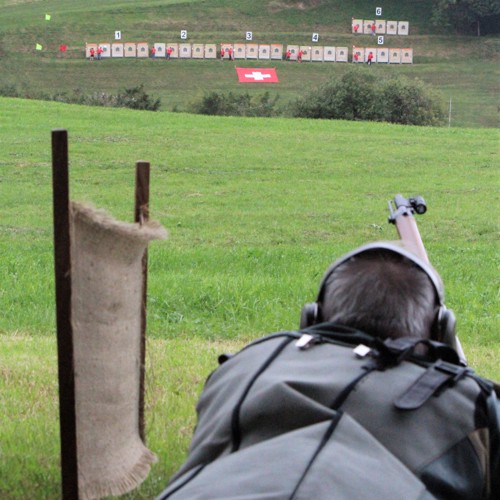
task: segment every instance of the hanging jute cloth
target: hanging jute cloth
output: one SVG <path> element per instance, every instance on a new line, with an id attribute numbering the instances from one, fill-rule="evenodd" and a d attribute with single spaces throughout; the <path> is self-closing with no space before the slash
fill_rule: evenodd
<path id="1" fill-rule="evenodd" d="M 78 484 L 81 499 L 93 499 L 114 495 L 120 495 L 137 487 L 147 476 L 156 457 L 143 443 L 139 434 L 140 342 L 142 295 L 143 280 L 142 257 L 150 240 L 166 238 L 166 231 L 157 223 L 132 224 L 116 221 L 102 211 L 77 203 L 71 203 L 71 267 L 72 295 L 71 300 L 74 355 L 77 442 Z"/>

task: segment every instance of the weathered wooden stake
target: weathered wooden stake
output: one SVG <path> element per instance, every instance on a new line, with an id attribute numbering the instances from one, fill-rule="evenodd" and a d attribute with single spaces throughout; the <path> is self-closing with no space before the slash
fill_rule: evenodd
<path id="1" fill-rule="evenodd" d="M 143 275 L 143 291 L 141 313 L 141 328 L 140 351 L 140 379 L 139 402 L 139 435 L 145 444 L 145 420 L 144 416 L 145 404 L 145 373 L 146 351 L 146 324 L 147 302 L 147 285 L 148 263 L 148 253 L 146 248 L 142 261 Z M 150 175 L 150 163 L 139 160 L 136 164 L 135 192 L 134 222 L 142 224 L 149 220 L 149 197 Z"/>
<path id="2" fill-rule="evenodd" d="M 71 267 L 70 244 L 69 189 L 68 156 L 68 136 L 66 130 L 52 130 L 52 169 L 55 276 L 56 316 L 58 359 L 59 400 L 62 490 L 62 499 L 67 500 L 73 500 L 78 499 L 78 477 L 74 365 L 73 344 L 73 333 L 71 321 Z"/>

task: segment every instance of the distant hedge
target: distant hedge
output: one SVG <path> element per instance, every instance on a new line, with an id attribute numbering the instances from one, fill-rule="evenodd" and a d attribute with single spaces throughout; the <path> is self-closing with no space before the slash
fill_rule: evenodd
<path id="1" fill-rule="evenodd" d="M 276 116 L 280 113 L 276 106 L 279 96 L 272 98 L 268 92 L 258 95 L 252 96 L 248 93 L 242 94 L 236 94 L 229 92 L 225 94 L 213 91 L 205 93 L 203 97 L 189 105 L 189 111 L 196 114 L 200 114 L 226 116 L 238 116 L 267 117 Z"/>
<path id="2" fill-rule="evenodd" d="M 340 78 L 334 77 L 309 93 L 293 102 L 289 108 L 289 113 L 294 117 L 333 119 L 379 121 L 411 125 L 423 125 L 432 126 L 444 124 L 445 116 L 444 107 L 442 98 L 432 89 L 419 80 L 401 76 L 386 78 L 356 68 L 350 70 Z"/>
<path id="3" fill-rule="evenodd" d="M 142 84 L 135 87 L 125 89 L 116 95 L 99 92 L 91 94 L 86 94 L 80 89 L 75 89 L 72 93 L 64 92 L 57 92 L 51 95 L 34 91 L 19 91 L 15 85 L 9 85 L 0 87 L 0 96 L 7 97 L 15 97 L 27 99 L 33 99 L 62 102 L 72 104 L 107 107 L 117 107 L 151 111 L 158 111 L 161 105 L 161 98 L 152 98 L 144 89 L 144 85 Z"/>

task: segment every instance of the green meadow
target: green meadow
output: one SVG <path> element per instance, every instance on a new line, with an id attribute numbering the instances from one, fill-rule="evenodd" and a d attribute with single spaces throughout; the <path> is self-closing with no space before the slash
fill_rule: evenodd
<path id="1" fill-rule="evenodd" d="M 149 248 L 146 391 L 146 430 L 148 447 L 159 457 L 145 483 L 124 498 L 135 499 L 155 498 L 184 459 L 195 422 L 195 404 L 207 375 L 216 367 L 218 354 L 236 351 L 251 340 L 277 330 L 297 328 L 302 306 L 315 298 L 323 272 L 334 259 L 363 242 L 397 239 L 395 227 L 387 223 L 387 202 L 397 194 L 424 196 L 429 211 L 416 219 L 430 259 L 444 279 L 447 305 L 457 314 L 459 335 L 471 366 L 484 377 L 500 380 L 498 322 L 499 257 L 497 212 L 500 162 L 498 36 L 475 38 L 433 32 L 428 22 L 431 0 L 411 1 L 385 0 L 383 17 L 410 21 L 410 36 L 390 38 L 387 47 L 413 47 L 414 65 L 376 65 L 359 69 L 381 75 L 400 74 L 421 79 L 441 92 L 446 107 L 451 101 L 451 127 L 428 128 L 361 122 L 195 116 L 185 113 L 190 103 L 209 91 L 277 95 L 283 105 L 351 66 L 343 64 L 244 61 L 247 66 L 276 66 L 281 83 L 244 87 L 237 83 L 234 64 L 208 60 L 108 60 L 91 63 L 84 58 L 85 42 L 112 42 L 115 30 L 122 30 L 124 41 L 179 41 L 180 30 L 188 29 L 190 43 L 244 42 L 245 31 L 253 31 L 256 43 L 310 44 L 312 32 L 319 32 L 321 45 L 345 46 L 374 44 L 372 37 L 350 35 L 351 17 L 368 18 L 380 3 L 372 1 L 163 0 L 58 1 L 0 0 L 0 93 L 13 88 L 28 99 L 0 98 L 0 499 L 60 499 L 59 440 L 52 213 L 51 130 L 61 128 L 69 130 L 70 198 L 92 204 L 127 222 L 133 219 L 135 161 L 151 162 L 151 217 L 167 228 L 169 239 L 152 242 Z M 154 97 L 162 97 L 161 113 L 78 106 L 38 99 L 75 91 L 115 93 L 140 84 Z M 69 45 L 65 54 L 57 50 L 62 43 Z"/>
<path id="2" fill-rule="evenodd" d="M 1 413 L 0 498 L 59 498 L 57 395 L 51 194 L 51 129 L 67 128 L 69 137 L 71 199 L 95 204 L 121 220 L 132 220 L 135 161 L 151 161 L 151 215 L 169 230 L 169 239 L 150 244 L 146 400 L 147 441 L 159 459 L 145 483 L 128 498 L 150 498 L 159 492 L 183 459 L 195 421 L 194 405 L 205 378 L 216 365 L 217 354 L 234 351 L 252 339 L 272 331 L 297 328 L 301 306 L 314 298 L 322 274 L 331 261 L 346 251 L 367 241 L 396 238 L 395 228 L 387 223 L 387 201 L 398 193 L 424 195 L 429 211 L 417 220 L 431 260 L 446 281 L 447 305 L 457 313 L 459 334 L 471 364 L 482 375 L 498 380 L 498 219 L 493 208 L 498 194 L 498 130 L 486 129 L 429 128 L 335 121 L 203 117 L 178 113 L 156 113 L 95 108 L 6 98 L 0 100 L 0 197 L 2 204 L 0 251 Z"/>

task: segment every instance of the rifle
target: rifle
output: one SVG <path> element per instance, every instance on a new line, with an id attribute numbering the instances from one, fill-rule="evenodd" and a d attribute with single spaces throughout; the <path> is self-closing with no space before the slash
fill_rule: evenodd
<path id="1" fill-rule="evenodd" d="M 427 206 L 423 197 L 418 196 L 407 199 L 400 194 L 397 194 L 394 199 L 389 201 L 389 211 L 390 213 L 388 221 L 396 225 L 396 228 L 403 244 L 424 262 L 429 265 L 430 262 L 421 237 L 415 219 L 414 214 L 423 215 L 427 210 Z M 454 346 L 462 362 L 466 364 L 466 358 L 460 342 L 455 334 L 454 342 Z"/>

